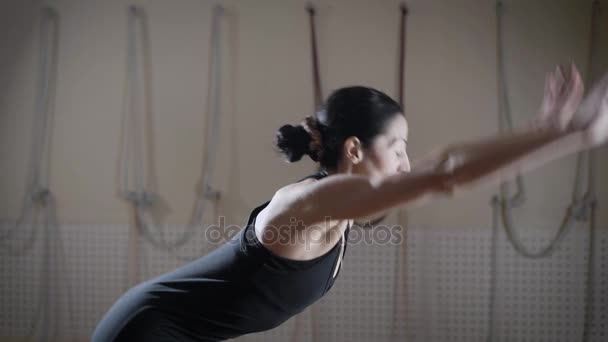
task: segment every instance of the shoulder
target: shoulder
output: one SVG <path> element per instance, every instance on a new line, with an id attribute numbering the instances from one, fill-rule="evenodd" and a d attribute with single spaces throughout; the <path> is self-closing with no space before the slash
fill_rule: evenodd
<path id="1" fill-rule="evenodd" d="M 258 221 L 263 225 L 268 222 L 275 221 L 285 214 L 290 213 L 297 212 L 297 208 L 294 208 L 302 201 L 299 201 L 306 192 L 306 188 L 318 181 L 318 179 L 312 178 L 307 178 L 296 182 L 288 184 L 278 189 L 274 194 L 268 204 L 258 215 Z"/>
<path id="2" fill-rule="evenodd" d="M 285 199 L 296 194 L 300 192 L 308 186 L 318 180 L 314 178 L 307 178 L 297 182 L 288 184 L 278 189 L 273 196 L 273 201 L 276 197 L 276 199 Z"/>

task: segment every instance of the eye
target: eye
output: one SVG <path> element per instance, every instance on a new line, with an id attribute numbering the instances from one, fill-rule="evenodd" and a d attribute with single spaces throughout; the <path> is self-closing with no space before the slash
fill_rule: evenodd
<path id="1" fill-rule="evenodd" d="M 406 139 L 395 138 L 392 142 L 391 144 L 394 149 L 395 156 L 400 159 L 405 157 L 406 156 L 407 144 L 405 140 Z"/>

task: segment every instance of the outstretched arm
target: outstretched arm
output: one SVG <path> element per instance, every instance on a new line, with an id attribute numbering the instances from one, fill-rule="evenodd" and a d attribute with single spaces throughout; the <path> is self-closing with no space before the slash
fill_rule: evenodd
<path id="1" fill-rule="evenodd" d="M 334 175 L 287 193 L 276 195 L 284 207 L 282 218 L 276 218 L 280 222 L 289 217 L 298 217 L 306 225 L 322 222 L 326 216 L 338 220 L 369 216 L 397 206 L 425 202 L 447 192 L 466 190 L 481 183 L 490 184 L 529 170 L 554 160 L 599 144 L 606 139 L 608 123 L 608 76 L 592 90 L 573 119 L 572 114 L 562 111 L 573 104 L 576 109 L 581 98 L 576 99 L 577 91 L 564 89 L 566 99 L 551 116 L 567 117 L 568 120 L 553 120 L 562 124 L 544 124 L 520 130 L 510 134 L 451 145 L 437 152 L 431 157 L 415 165 L 412 172 L 398 174 L 375 181 L 360 175 Z M 591 118 L 584 124 L 570 124 L 583 117 Z M 592 108 L 596 113 L 588 113 Z"/>

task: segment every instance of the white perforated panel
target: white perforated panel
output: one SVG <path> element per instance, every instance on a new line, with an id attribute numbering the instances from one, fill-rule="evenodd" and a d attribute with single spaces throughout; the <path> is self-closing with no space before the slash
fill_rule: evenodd
<path id="1" fill-rule="evenodd" d="M 409 251 L 408 322 L 414 323 L 407 333 L 410 340 L 457 341 L 476 341 L 485 339 L 488 329 L 490 277 L 490 230 L 455 231 L 450 229 L 410 229 L 408 244 Z M 581 340 L 584 314 L 584 297 L 586 269 L 587 231 L 578 229 L 569 234 L 551 258 L 540 260 L 530 260 L 517 256 L 501 232 L 498 245 L 497 261 L 495 341 L 572 341 Z M 596 305 L 592 330 L 592 340 L 603 341 L 603 336 L 606 332 L 605 319 L 605 304 Z M 596 303 L 605 303 L 605 293 L 606 273 L 599 266 L 596 270 L 596 289 L 594 296 Z M 538 248 L 546 244 L 547 234 L 528 232 L 521 234 L 529 247 Z M 598 257 L 598 264 L 606 264 L 605 232 L 602 240 L 603 250 Z M 604 318 L 604 326 L 600 323 Z"/>
<path id="2" fill-rule="evenodd" d="M 276 330 L 242 337 L 240 341 L 486 341 L 489 312 L 491 229 L 461 229 L 410 227 L 403 239 L 407 246 L 365 244 L 353 234 L 339 278 L 326 297 Z M 584 303 L 588 230 L 583 226 L 578 226 L 567 235 L 552 257 L 541 260 L 528 260 L 517 256 L 506 240 L 503 231 L 499 232 L 497 255 L 495 317 L 495 341 L 581 341 L 584 316 Z M 74 327 L 64 327 L 70 335 L 86 340 L 100 317 L 125 289 L 128 227 L 124 225 L 68 225 L 61 226 L 66 253 L 73 300 Z M 35 313 L 40 283 L 41 239 L 26 256 L 10 256 L 5 249 L 0 250 L 0 336 L 26 336 Z M 590 334 L 591 341 L 605 341 L 607 336 L 608 290 L 608 230 L 604 227 L 598 230 L 593 309 Z M 141 249 L 146 261 L 141 263 L 141 278 L 145 279 L 174 268 L 185 263 L 142 242 Z M 550 232 L 517 228 L 529 248 L 544 245 Z M 181 252 L 192 255 L 212 250 L 215 246 L 204 242 L 202 234 L 198 234 Z M 168 238 L 175 238 L 177 234 L 173 232 Z"/>

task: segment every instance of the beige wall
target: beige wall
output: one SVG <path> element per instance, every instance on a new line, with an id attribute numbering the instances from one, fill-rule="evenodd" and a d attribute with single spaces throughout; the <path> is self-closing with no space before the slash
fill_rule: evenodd
<path id="1" fill-rule="evenodd" d="M 126 5 L 133 3 L 144 5 L 150 21 L 152 109 L 155 168 L 160 194 L 170 209 L 166 222 L 176 224 L 187 222 L 194 198 L 194 186 L 199 178 L 209 82 L 208 74 L 212 1 L 98 1 L 48 0 L 61 14 L 60 43 L 51 168 L 51 188 L 58 199 L 60 221 L 116 223 L 129 221 L 128 205 L 117 196 L 117 171 L 126 53 Z M 268 198 L 277 187 L 301 176 L 314 168 L 310 160 L 288 165 L 274 154 L 272 142 L 275 129 L 285 123 L 297 122 L 312 111 L 311 67 L 307 17 L 303 1 L 235 1 L 222 1 L 226 9 L 222 42 L 222 145 L 216 185 L 225 193 L 222 209 L 232 222 L 241 222 L 252 207 Z M 416 158 L 435 146 L 496 132 L 497 116 L 494 1 L 485 0 L 409 0 L 406 93 L 406 111 L 411 127 L 411 155 Z M 586 71 L 590 2 L 577 0 L 506 0 L 505 7 L 507 73 L 514 117 L 521 123 L 533 114 L 541 98 L 544 73 L 557 63 L 572 59 Z M 395 97 L 399 15 L 399 1 L 324 1 L 318 1 L 318 42 L 324 93 L 352 83 L 377 87 Z M 1 14 L 0 79 L 0 218 L 16 218 L 23 194 L 33 115 L 38 46 L 36 11 L 39 1 L 14 1 Z M 568 200 L 574 171 L 574 158 L 568 158 L 525 177 L 529 190 L 529 205 L 521 211 L 521 222 L 554 227 Z M 473 192 L 460 201 L 443 201 L 410 211 L 409 222 L 418 225 L 487 227 L 491 219 L 488 201 L 495 189 L 491 187 Z M 601 150 L 599 174 L 606 174 L 608 164 L 605 149 Z M 607 182 L 600 179 L 598 184 L 604 203 L 608 203 Z M 608 11 L 603 10 L 603 42 L 608 35 Z M 608 64 L 608 44 L 602 47 L 603 68 Z"/>

